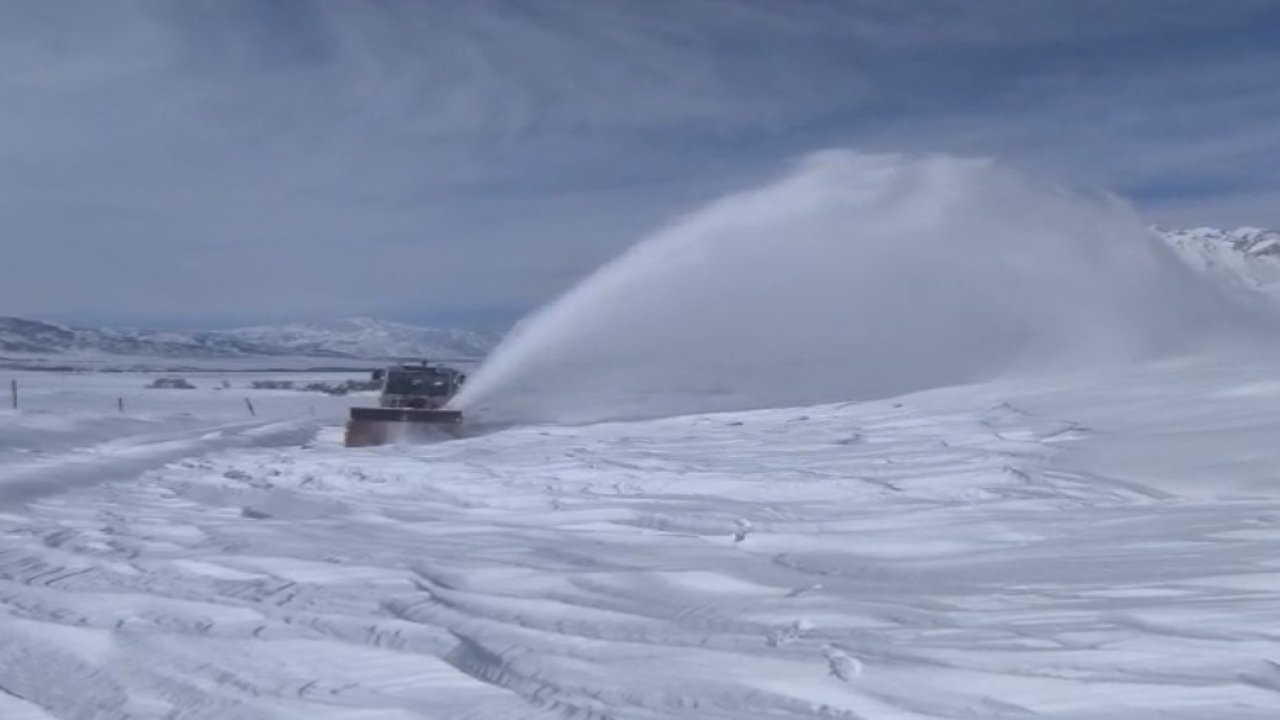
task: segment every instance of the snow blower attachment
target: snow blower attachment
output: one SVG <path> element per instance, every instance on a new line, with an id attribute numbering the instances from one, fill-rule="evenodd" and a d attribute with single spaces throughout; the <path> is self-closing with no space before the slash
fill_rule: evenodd
<path id="1" fill-rule="evenodd" d="M 348 448 L 381 445 L 398 440 L 415 441 L 437 436 L 441 430 L 450 435 L 455 434 L 462 420 L 461 412 L 443 408 L 464 383 L 466 375 L 456 369 L 431 365 L 425 361 L 420 364 L 400 365 L 373 371 L 372 379 L 383 381 L 378 407 L 352 407 L 346 429 L 345 444 Z"/>

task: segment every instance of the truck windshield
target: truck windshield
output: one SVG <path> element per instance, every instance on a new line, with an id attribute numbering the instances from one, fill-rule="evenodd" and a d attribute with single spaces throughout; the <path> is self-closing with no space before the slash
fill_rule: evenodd
<path id="1" fill-rule="evenodd" d="M 450 395 L 451 388 L 450 376 L 446 373 L 427 373 L 392 371 L 388 375 L 385 387 L 385 392 L 392 395 L 437 396 Z"/>

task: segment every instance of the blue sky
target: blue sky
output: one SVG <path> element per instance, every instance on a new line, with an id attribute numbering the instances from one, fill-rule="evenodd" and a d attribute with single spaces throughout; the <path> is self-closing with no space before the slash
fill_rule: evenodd
<path id="1" fill-rule="evenodd" d="M 1064 181 L 1111 189 L 1132 201 L 1149 221 L 1167 225 L 1280 225 L 1280 2 L 1243 0 L 989 0 L 348 0 L 8 0 L 0 9 L 0 314 L 160 325 L 212 325 L 363 314 L 461 325 L 505 323 L 568 287 L 575 279 L 676 214 L 780 173 L 801 154 L 828 147 L 993 156 Z"/>

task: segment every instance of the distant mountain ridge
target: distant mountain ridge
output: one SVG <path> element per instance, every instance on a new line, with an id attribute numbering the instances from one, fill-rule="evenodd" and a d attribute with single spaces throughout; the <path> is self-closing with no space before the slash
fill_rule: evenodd
<path id="1" fill-rule="evenodd" d="M 233 339 L 245 347 L 264 347 L 294 355 L 390 358 L 478 358 L 488 353 L 502 337 L 499 333 L 450 328 L 434 328 L 366 318 L 350 318 L 324 323 L 297 323 L 278 326 L 259 326 L 211 333 L 219 338 Z"/>
<path id="2" fill-rule="evenodd" d="M 1233 289 L 1260 292 L 1280 302 L 1280 231 L 1253 227 L 1245 227 L 1229 230 L 1207 227 L 1177 230 L 1156 229 L 1182 260 L 1194 269 L 1224 283 Z"/>
<path id="3" fill-rule="evenodd" d="M 432 328 L 366 318 L 353 318 L 317 323 L 300 323 L 183 333 L 136 329 L 74 328 L 52 323 L 0 316 L 0 352 L 57 356 L 84 353 L 175 359 L 277 357 L 301 357 L 347 359 L 427 358 L 432 359 L 470 359 L 484 357 L 502 339 L 500 333 L 444 328 Z M 1280 303 L 1280 231 L 1249 227 L 1231 230 L 1203 227 L 1187 229 L 1153 228 L 1188 266 L 1238 291 L 1259 292 Z"/>
<path id="4" fill-rule="evenodd" d="M 192 332 L 169 332 L 140 329 L 76 328 L 53 323 L 10 317 L 0 317 L 0 352 L 33 355 L 64 355 L 90 353 L 126 356 L 194 359 L 200 358 L 285 357 L 388 359 L 403 358 L 467 359 L 483 357 L 501 338 L 497 333 L 447 328 L 432 328 L 366 318 L 353 318 L 320 323 L 307 323 Z"/>

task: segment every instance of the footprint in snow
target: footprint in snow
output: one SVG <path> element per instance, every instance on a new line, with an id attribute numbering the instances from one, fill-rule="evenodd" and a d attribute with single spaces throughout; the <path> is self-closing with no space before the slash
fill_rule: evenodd
<path id="1" fill-rule="evenodd" d="M 803 634 L 814 629 L 815 625 L 806 618 L 801 618 L 796 620 L 790 625 L 783 629 L 772 631 L 767 638 L 767 642 L 770 647 L 779 647 L 790 643 L 802 637 Z"/>
<path id="2" fill-rule="evenodd" d="M 794 588 L 785 595 L 786 598 L 793 598 L 798 597 L 806 593 L 814 591 L 821 590 L 824 586 L 820 583 L 816 583 L 811 585 Z"/>
<path id="3" fill-rule="evenodd" d="M 829 674 L 844 682 L 860 677 L 863 672 L 863 664 L 857 659 L 851 656 L 842 650 L 833 646 L 828 645 L 823 647 L 823 652 L 828 664 Z"/>

